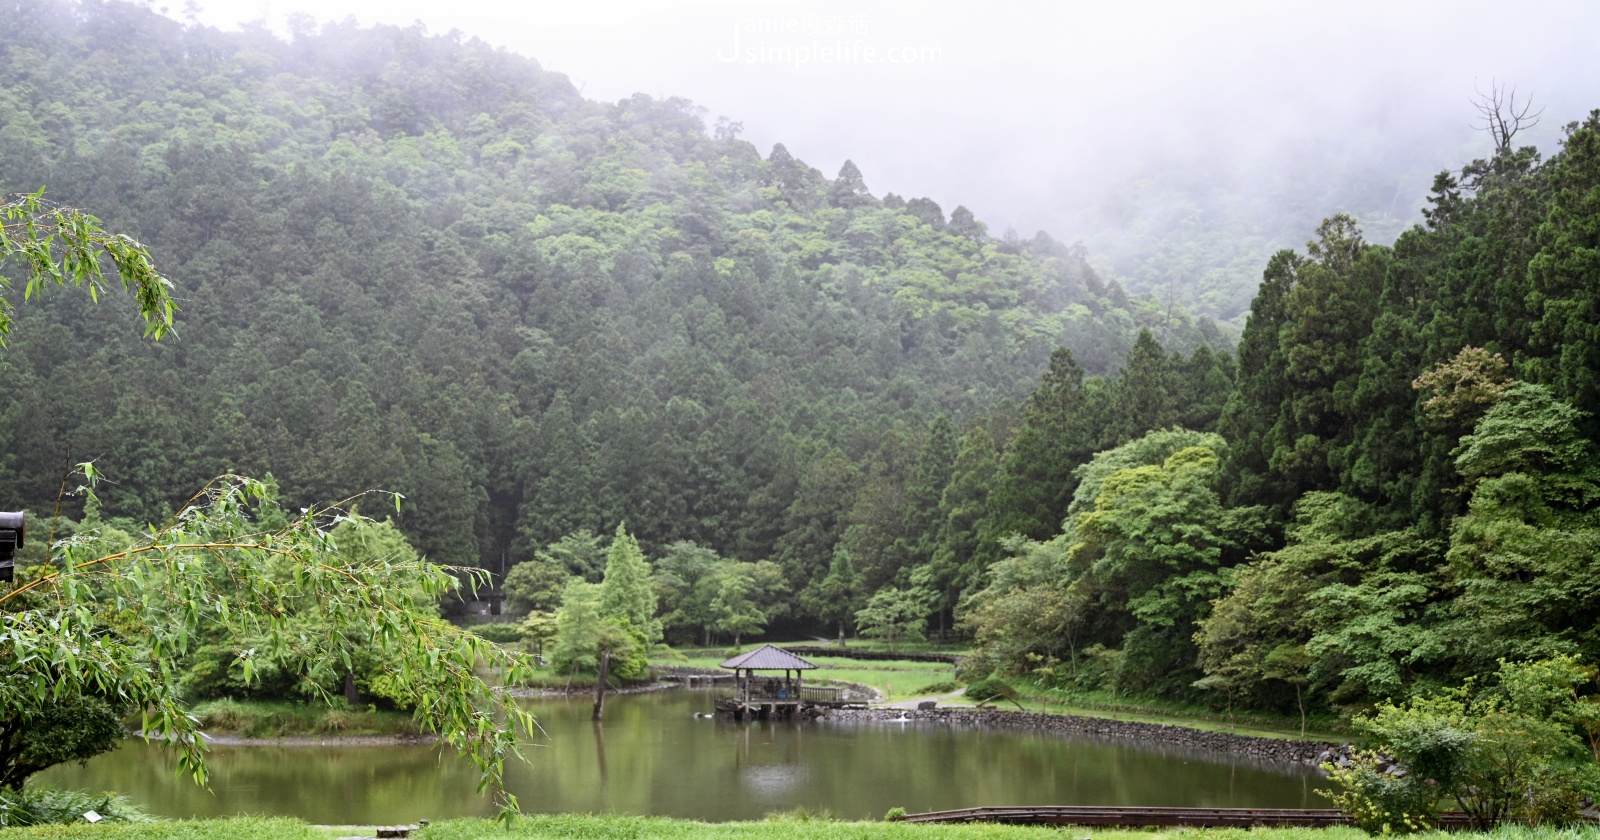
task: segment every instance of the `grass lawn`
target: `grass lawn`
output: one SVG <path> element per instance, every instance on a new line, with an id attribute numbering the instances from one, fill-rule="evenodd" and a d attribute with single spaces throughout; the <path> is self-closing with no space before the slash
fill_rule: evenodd
<path id="1" fill-rule="evenodd" d="M 575 837 L 596 840 L 674 840 L 694 838 L 713 840 L 858 840 L 885 838 L 889 840 L 1058 840 L 1087 837 L 1096 840 L 1295 840 L 1366 840 L 1369 835 L 1353 827 L 1317 828 L 1196 829 L 1192 828 L 1124 829 L 1077 827 L 1035 827 L 986 824 L 955 824 L 945 825 L 788 819 L 778 818 L 757 822 L 713 823 L 638 817 L 539 816 L 520 819 L 509 829 L 487 821 L 451 821 L 432 826 L 419 835 L 419 840 L 520 840 Z M 1411 835 L 1419 840 L 1576 840 L 1600 837 L 1600 828 L 1588 827 L 1568 829 L 1507 827 L 1491 832 L 1428 832 Z"/>
<path id="2" fill-rule="evenodd" d="M 1076 705 L 1070 701 L 1043 695 L 1024 694 L 1017 701 L 1026 711 L 1073 715 L 1179 726 L 1197 730 L 1223 732 L 1263 738 L 1288 739 L 1302 739 L 1297 723 L 1292 727 L 1241 721 L 1236 725 L 1206 717 L 1199 717 L 1153 710 L 1127 711 Z M 1352 739 L 1348 733 L 1325 732 L 1307 728 L 1304 740 L 1343 742 Z M 1017 709 L 1010 701 L 996 701 L 990 705 L 1000 709 Z M 956 705 L 967 701 L 953 700 L 940 705 Z"/>
<path id="3" fill-rule="evenodd" d="M 355 737 L 389 737 L 418 735 L 420 730 L 411 715 L 403 712 L 341 709 L 319 704 L 305 704 L 292 702 L 224 699 L 199 703 L 192 711 L 208 734 L 255 738 L 276 738 L 296 736 Z"/>
<path id="4" fill-rule="evenodd" d="M 890 701 L 930 695 L 929 686 L 937 689 L 943 684 L 952 684 L 955 680 L 954 666 L 946 663 L 886 660 L 882 661 L 863 661 L 836 657 L 807 655 L 806 659 L 821 667 L 804 673 L 805 681 L 837 680 L 871 686 Z M 660 663 L 709 668 L 715 668 L 729 657 L 726 649 L 710 651 L 683 651 L 684 659 Z"/>
<path id="5" fill-rule="evenodd" d="M 1146 722 L 1179 725 L 1201 730 L 1231 732 L 1261 737 L 1301 739 L 1299 717 L 1279 717 L 1244 711 L 1238 712 L 1232 722 L 1225 713 L 1158 699 L 1116 697 L 1107 692 L 1067 692 L 1043 688 L 1026 680 L 1012 683 L 1020 695 L 1019 700 L 1027 710 Z M 1307 722 L 1304 738 L 1310 740 L 1340 742 L 1352 740 L 1355 736 L 1334 719 L 1312 717 Z M 1003 703 L 1006 708 L 1016 708 L 1009 703 Z"/>
<path id="6" fill-rule="evenodd" d="M 0 829 L 0 838 L 7 840 L 49 840 L 55 838 L 116 838 L 120 840 L 330 840 L 344 835 L 289 818 L 264 818 L 243 817 L 228 819 L 167 821 L 143 823 L 109 823 L 91 824 L 84 822 L 72 824 Z"/>
<path id="7" fill-rule="evenodd" d="M 790 840 L 869 840 L 1057 840 L 1088 837 L 1098 840 L 1364 840 L 1368 835 L 1355 828 L 1291 829 L 1151 829 L 1141 830 L 1005 826 L 988 824 L 933 825 L 776 817 L 757 822 L 708 823 L 652 817 L 561 815 L 535 815 L 518 818 L 509 828 L 487 820 L 454 820 L 437 823 L 410 835 L 417 840 L 541 840 L 545 838 L 584 838 L 588 840 Z M 323 840 L 364 833 L 362 827 L 317 827 L 289 819 L 237 818 L 136 824 L 52 826 L 0 829 L 0 840 L 45 840 L 49 838 L 112 838 L 119 840 Z M 1600 838 L 1600 828 L 1587 827 L 1566 829 L 1506 827 L 1492 832 L 1426 833 L 1412 835 L 1420 840 L 1585 840 Z"/>
<path id="8" fill-rule="evenodd" d="M 850 822 L 819 819 L 790 819 L 780 816 L 757 822 L 707 823 L 659 818 L 605 816 L 595 817 L 557 815 L 520 818 L 509 830 L 489 821 L 465 820 L 441 823 L 422 832 L 419 840 L 542 840 L 546 838 L 584 838 L 588 840 L 776 840 L 964 840 L 1054 840 L 1090 836 L 1098 840 L 1155 840 L 1172 832 L 1077 829 L 1066 835 L 1060 828 L 969 824 L 936 825 L 876 822 Z M 1367 835 L 1353 830 L 1342 835 L 1318 835 L 1317 840 L 1357 840 Z M 1248 840 L 1281 840 L 1253 835 Z M 1197 838 L 1195 831 L 1185 832 L 1185 838 Z"/>
<path id="9" fill-rule="evenodd" d="M 965 655 L 971 651 L 971 642 L 943 642 L 927 641 L 913 642 L 901 641 L 892 648 L 888 643 L 880 639 L 858 638 L 848 638 L 847 643 L 849 650 L 880 652 L 935 653 Z M 831 647 L 837 644 L 837 639 L 815 639 L 810 641 L 773 643 L 780 647 L 802 646 L 811 647 Z"/>
<path id="10" fill-rule="evenodd" d="M 1020 694 L 1017 703 L 997 699 L 990 707 L 1003 711 L 1021 710 L 1182 726 L 1195 729 L 1271 738 L 1300 738 L 1298 723 L 1284 720 L 1264 721 L 1243 716 L 1233 725 L 1225 717 L 1192 710 L 1132 707 L 1101 704 L 1075 696 L 1064 696 L 1024 682 L 1015 684 Z M 805 658 L 823 667 L 805 674 L 807 680 L 839 680 L 872 686 L 891 702 L 949 694 L 955 681 L 955 668 L 949 664 L 898 660 L 868 661 L 809 655 Z M 727 649 L 681 650 L 682 657 L 662 664 L 715 668 L 730 655 Z M 1307 728 L 1306 740 L 1347 741 L 1350 735 Z M 971 707 L 974 703 L 961 697 L 941 698 L 941 707 Z"/>

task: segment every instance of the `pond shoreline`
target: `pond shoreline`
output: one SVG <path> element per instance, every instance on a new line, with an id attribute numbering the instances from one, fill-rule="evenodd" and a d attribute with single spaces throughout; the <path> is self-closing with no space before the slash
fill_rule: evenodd
<path id="1" fill-rule="evenodd" d="M 507 694 L 514 698 L 567 697 L 594 696 L 594 683 L 585 685 L 575 685 L 571 688 L 537 687 L 523 687 L 507 689 Z M 606 689 L 605 696 L 641 694 L 682 687 L 675 683 L 660 681 L 653 681 L 646 683 L 630 685 L 619 688 Z"/>
<path id="2" fill-rule="evenodd" d="M 1315 767 L 1348 754 L 1350 745 L 1324 741 L 1264 737 L 1190 728 L 1173 724 L 1164 724 L 1077 715 L 967 708 L 906 709 L 902 708 L 870 708 L 866 709 L 832 709 L 816 722 L 922 722 L 955 727 L 1024 729 L 1136 741 Z M 343 736 L 309 733 L 269 738 L 259 738 L 222 734 L 205 734 L 207 744 L 221 746 L 351 746 L 424 745 L 439 743 L 439 736 L 429 733 L 408 733 L 392 735 Z M 592 696 L 592 687 L 510 689 L 511 696 L 522 698 L 551 698 Z M 632 695 L 687 688 L 680 682 L 659 680 L 607 691 L 607 696 Z M 877 694 L 870 686 L 857 686 Z"/>
<path id="3" fill-rule="evenodd" d="M 1324 741 L 1272 738 L 1196 729 L 1174 725 L 1072 715 L 957 708 L 938 708 L 930 710 L 879 709 L 852 710 L 844 709 L 831 710 L 818 723 L 864 721 L 889 722 L 906 721 L 925 722 L 956 727 L 1027 729 L 1156 743 L 1249 757 L 1254 759 L 1315 766 L 1344 754 L 1348 746 Z"/>
<path id="4" fill-rule="evenodd" d="M 401 733 L 390 735 L 354 735 L 346 736 L 305 733 L 275 737 L 250 737 L 224 733 L 202 733 L 207 745 L 226 746 L 363 746 L 424 745 L 439 743 L 439 735 L 431 733 Z M 541 698 L 593 696 L 593 684 L 585 687 L 574 687 L 571 691 L 561 688 L 521 688 L 508 690 L 510 696 L 521 698 Z M 677 688 L 677 684 L 659 681 L 607 691 L 607 697 L 622 694 L 639 694 Z M 143 738 L 142 732 L 133 732 L 130 737 Z"/>
<path id="5" fill-rule="evenodd" d="M 324 736 L 312 734 L 295 735 L 267 738 L 204 734 L 205 746 L 279 746 L 284 747 L 361 746 L 430 745 L 441 742 L 439 736 L 429 733 L 415 734 L 337 736 Z M 142 737 L 136 734 L 131 737 Z"/>

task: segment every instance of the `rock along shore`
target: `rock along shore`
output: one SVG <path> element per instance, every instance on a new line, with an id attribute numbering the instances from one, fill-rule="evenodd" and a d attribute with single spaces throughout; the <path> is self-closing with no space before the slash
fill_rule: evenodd
<path id="1" fill-rule="evenodd" d="M 1031 729 L 1104 738 L 1124 739 L 1203 751 L 1239 755 L 1262 761 L 1296 763 L 1315 766 L 1346 753 L 1348 746 L 1318 741 L 1267 738 L 1195 729 L 1172 725 L 1067 715 L 960 708 L 956 709 L 907 710 L 896 709 L 830 710 L 824 721 L 894 721 L 909 720 L 955 726 Z"/>

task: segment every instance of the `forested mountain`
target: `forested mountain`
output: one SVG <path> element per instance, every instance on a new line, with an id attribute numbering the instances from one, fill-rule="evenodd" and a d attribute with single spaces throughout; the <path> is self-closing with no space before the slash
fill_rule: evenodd
<path id="1" fill-rule="evenodd" d="M 592 103 L 530 61 L 456 38 L 342 24 L 279 39 L 181 26 L 130 5 L 21 2 L 0 26 L 0 182 L 91 209 L 165 258 L 184 307 L 176 340 L 142 342 L 132 316 L 59 293 L 22 307 L 0 371 L 0 498 L 40 509 L 53 501 L 66 465 L 91 458 L 117 483 L 103 492 L 105 517 L 155 519 L 215 472 L 271 473 L 293 505 L 380 486 L 406 494 L 398 526 L 432 560 L 506 568 L 513 606 L 568 616 L 561 646 L 575 662 L 592 655 L 604 619 L 626 623 L 639 643 L 742 637 L 780 620 L 794 631 L 858 629 L 900 639 L 925 627 L 968 634 L 978 647 L 968 670 L 1028 675 L 1054 685 L 1271 707 L 1359 708 L 1494 669 L 1496 660 L 1574 656 L 1600 663 L 1600 470 L 1600 112 L 1573 126 L 1548 158 L 1499 134 L 1493 156 L 1438 175 L 1422 224 L 1374 246 L 1355 217 L 1329 212 L 1306 247 L 1269 257 L 1234 356 L 1213 325 L 1100 280 L 1079 250 L 1039 237 L 994 239 L 968 210 L 873 193 L 851 163 L 830 180 L 777 146 L 763 158 L 726 120 L 710 127 L 682 100 Z M 535 614 L 530 633 L 562 624 Z"/>
<path id="2" fill-rule="evenodd" d="M 1060 527 L 1047 538 L 1013 541 L 964 611 L 990 665 L 1066 684 L 1183 697 L 1210 690 L 1221 700 L 1293 710 L 1297 703 L 1358 709 L 1494 671 L 1498 660 L 1600 659 L 1600 474 L 1595 465 L 1600 419 L 1600 111 L 1568 127 L 1561 149 L 1547 159 L 1499 134 L 1495 156 L 1437 176 L 1425 224 L 1403 233 L 1392 248 L 1367 244 L 1355 219 L 1340 214 L 1325 220 L 1304 252 L 1281 251 L 1268 262 L 1240 344 L 1238 381 L 1213 435 L 1196 426 L 1162 430 L 1094 455 L 1067 483 L 1072 496 Z"/>
<path id="3" fill-rule="evenodd" d="M 1420 148 L 1393 141 L 1381 148 L 1371 142 L 1341 155 L 1328 150 L 1246 166 L 1222 153 L 1152 161 L 1102 193 L 1100 199 L 1074 219 L 1073 236 L 1091 244 L 1098 262 L 1102 262 L 1131 289 L 1169 299 L 1224 322 L 1231 332 L 1242 327 L 1260 280 L 1261 266 L 1277 251 L 1302 241 L 1321 219 L 1339 212 L 1359 217 L 1367 241 L 1388 245 L 1419 216 L 1434 168 L 1446 162 L 1422 157 L 1440 146 L 1434 137 Z M 1422 144 L 1425 138 L 1405 138 Z"/>
<path id="4" fill-rule="evenodd" d="M 725 121 L 709 128 L 691 103 L 638 96 L 612 104 L 587 101 L 560 75 L 478 42 L 398 28 L 300 27 L 286 43 L 260 28 L 231 33 L 178 24 L 131 4 L 19 0 L 0 21 L 0 186 L 87 209 L 149 247 L 176 283 L 182 308 L 176 338 L 150 345 L 118 310 L 57 293 L 19 307 L 15 334 L 0 360 L 0 497 L 9 506 L 50 507 L 69 464 L 93 459 L 105 476 L 104 516 L 157 521 L 215 473 L 272 474 L 289 504 L 307 504 L 378 486 L 406 495 L 397 523 L 431 560 L 505 569 L 570 534 L 626 526 L 650 553 L 685 540 L 727 556 L 780 563 L 791 598 L 817 585 L 842 545 L 872 585 L 905 578 L 920 557 L 975 576 L 1004 526 L 1040 536 L 1064 511 L 1059 487 L 974 541 L 966 523 L 983 519 L 988 485 L 1020 423 L 1022 446 L 1047 409 L 1042 396 L 1017 409 L 1061 345 L 1072 351 L 1050 368 L 1067 393 L 1088 388 L 1110 405 L 1145 399 L 1097 377 L 1120 370 L 1181 379 L 1184 389 L 1105 426 L 1043 471 L 1060 473 L 1093 452 L 1169 422 L 1214 423 L 1234 370 L 1215 327 L 1101 281 L 1078 252 L 1046 237 L 997 240 L 964 208 L 873 193 L 852 163 L 830 179 L 777 146 L 764 156 Z M 951 582 L 940 616 L 950 615 L 958 588 Z M 821 607 L 796 606 L 797 618 L 821 618 Z M 1207 388 L 1201 409 L 1181 401 Z"/>

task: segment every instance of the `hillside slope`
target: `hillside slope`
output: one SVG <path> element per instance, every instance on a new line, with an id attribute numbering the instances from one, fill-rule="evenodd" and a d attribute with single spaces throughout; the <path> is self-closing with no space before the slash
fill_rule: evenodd
<path id="1" fill-rule="evenodd" d="M 1225 343 L 1214 327 L 1101 282 L 1079 253 L 1046 239 L 999 241 L 961 207 L 946 215 L 932 200 L 874 196 L 851 164 L 830 180 L 777 146 L 765 158 L 725 123 L 709 129 L 690 102 L 636 97 L 616 103 L 586 102 L 562 76 L 477 42 L 408 29 L 332 26 L 282 42 L 262 29 L 233 33 L 184 27 L 131 4 L 21 0 L 0 25 L 0 185 L 86 208 L 149 245 L 178 284 L 183 310 L 176 340 L 142 344 L 122 313 L 61 294 L 20 308 L 14 343 L 0 358 L 0 497 L 8 505 L 49 505 L 67 465 L 92 458 L 115 483 L 105 489 L 105 515 L 155 520 L 216 472 L 271 473 L 297 505 L 379 486 L 406 494 L 400 524 L 431 559 L 499 568 L 580 527 L 605 533 L 621 520 L 649 546 L 686 538 L 749 559 L 828 550 L 873 470 L 904 470 L 933 416 L 969 417 L 1031 392 L 1054 347 L 1065 344 L 1090 374 L 1116 371 L 1145 327 L 1170 351 Z"/>

